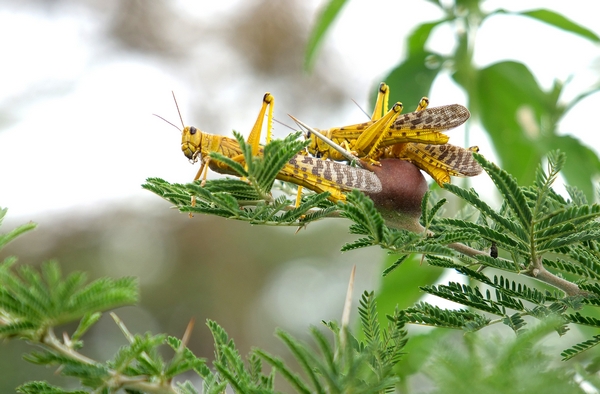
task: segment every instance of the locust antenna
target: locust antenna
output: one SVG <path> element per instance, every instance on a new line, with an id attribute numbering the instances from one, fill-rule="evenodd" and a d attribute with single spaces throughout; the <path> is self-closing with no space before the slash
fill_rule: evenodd
<path id="1" fill-rule="evenodd" d="M 355 163 L 359 166 L 363 168 L 364 167 L 359 158 L 355 156 L 330 139 L 328 138 L 318 131 L 302 122 L 291 115 L 288 114 L 298 125 L 316 136 L 321 139 L 330 146 L 337 151 L 351 163 Z"/>
<path id="2" fill-rule="evenodd" d="M 181 132 L 181 128 L 180 130 L 179 127 L 167 120 L 159 115 L 155 114 L 152 114 L 155 116 L 159 118 L 169 124 L 176 128 L 177 130 Z"/>
<path id="3" fill-rule="evenodd" d="M 182 118 L 180 110 L 178 106 L 177 99 L 176 101 L 175 95 L 173 90 L 172 93 L 177 110 L 179 116 L 183 127 L 185 128 L 185 125 Z"/>
<path id="4" fill-rule="evenodd" d="M 351 100 L 365 115 L 370 118 L 371 117 L 354 99 L 351 99 Z"/>
<path id="5" fill-rule="evenodd" d="M 277 119 L 273 118 L 273 121 L 283 126 L 288 128 L 293 131 L 299 131 L 290 126 Z"/>

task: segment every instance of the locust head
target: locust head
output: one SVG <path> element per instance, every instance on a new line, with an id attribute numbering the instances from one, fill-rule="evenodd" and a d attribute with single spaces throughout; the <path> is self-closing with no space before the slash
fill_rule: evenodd
<path id="1" fill-rule="evenodd" d="M 202 138 L 203 133 L 199 130 L 193 126 L 185 126 L 182 132 L 182 137 L 181 148 L 185 156 L 193 163 L 197 162 L 200 155 L 201 154 Z"/>

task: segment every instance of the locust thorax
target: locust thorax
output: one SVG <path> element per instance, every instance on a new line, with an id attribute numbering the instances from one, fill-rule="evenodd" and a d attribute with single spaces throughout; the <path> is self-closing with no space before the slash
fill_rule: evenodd
<path id="1" fill-rule="evenodd" d="M 308 131 L 305 137 L 311 141 L 307 147 L 308 152 L 312 155 L 319 158 L 323 157 L 326 158 L 330 147 L 328 143 L 324 141 L 316 135 Z M 327 130 L 315 129 L 320 133 L 331 139 L 332 135 L 331 130 Z"/>
<path id="2" fill-rule="evenodd" d="M 183 128 L 182 136 L 181 149 L 186 157 L 191 161 L 196 162 L 198 157 L 200 154 L 200 149 L 202 141 L 202 132 L 196 128 L 192 126 L 187 126 Z"/>
<path id="3" fill-rule="evenodd" d="M 311 141 L 307 147 L 308 152 L 313 155 L 317 157 L 321 156 L 319 151 L 318 153 L 318 144 L 319 138 L 315 135 L 309 131 L 308 131 L 305 138 Z"/>

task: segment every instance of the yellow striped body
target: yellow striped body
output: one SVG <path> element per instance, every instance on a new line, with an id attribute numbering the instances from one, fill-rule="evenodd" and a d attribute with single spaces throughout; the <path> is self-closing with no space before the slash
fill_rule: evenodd
<path id="1" fill-rule="evenodd" d="M 437 145 L 433 145 L 414 143 L 406 143 L 390 146 L 382 150 L 381 158 L 395 158 L 410 161 L 426 172 L 441 186 L 445 183 L 450 183 L 450 176 L 469 177 L 479 175 L 483 169 L 473 157 L 472 152 L 478 152 L 478 147 L 472 147 L 467 149 L 457 146 L 449 144 Z"/>
<path id="2" fill-rule="evenodd" d="M 400 114 L 397 108 L 403 107 L 398 102 L 389 112 L 387 109 L 389 93 L 389 87 L 383 82 L 379 89 L 379 94 L 371 120 L 363 123 L 321 131 L 320 132 L 337 144 L 360 158 L 373 162 L 387 158 L 394 158 L 409 161 L 429 174 L 440 186 L 450 182 L 450 176 L 475 176 L 482 172 L 481 166 L 473 159 L 472 151 L 478 151 L 476 147 L 467 149 L 448 144 L 449 137 L 442 133 L 462 124 L 471 116 L 468 109 L 458 104 L 435 107 L 428 107 L 429 102 L 428 98 L 422 98 L 415 112 Z M 327 143 L 309 132 L 310 144 L 307 151 L 315 156 L 340 161 L 345 160 L 344 156 Z"/>
<path id="3" fill-rule="evenodd" d="M 469 111 L 463 106 L 456 104 L 445 106 L 429 108 L 405 114 L 398 114 L 394 121 L 387 124 L 378 123 L 383 118 L 359 124 L 331 129 L 321 132 L 339 145 L 349 150 L 359 157 L 364 157 L 371 154 L 370 158 L 377 159 L 378 150 L 398 143 L 410 142 L 432 144 L 446 144 L 450 137 L 441 133 L 464 123 L 470 116 Z M 333 160 L 345 160 L 340 154 L 313 134 L 309 135 L 311 142 L 308 148 L 309 153 L 319 157 L 329 158 Z M 365 137 L 365 133 L 375 133 Z"/>
<path id="4" fill-rule="evenodd" d="M 330 201 L 345 201 L 344 193 L 355 188 L 365 192 L 378 193 L 381 189 L 381 183 L 375 174 L 369 171 L 347 165 L 342 163 L 324 160 L 306 155 L 299 154 L 294 156 L 278 174 L 277 179 L 305 187 L 318 193 L 326 191 L 330 192 Z M 209 159 L 209 152 L 217 152 L 244 165 L 244 156 L 236 139 L 202 132 L 194 127 L 185 127 L 183 131 L 181 147 L 187 158 L 194 162 L 199 160 L 208 165 L 213 171 L 224 174 L 237 175 L 233 170 L 223 163 Z M 258 155 L 262 154 L 262 147 L 259 146 Z"/>

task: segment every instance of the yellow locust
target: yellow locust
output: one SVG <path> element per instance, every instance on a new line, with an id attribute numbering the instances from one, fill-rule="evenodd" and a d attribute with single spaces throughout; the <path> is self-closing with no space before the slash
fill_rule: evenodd
<path id="1" fill-rule="evenodd" d="M 473 159 L 472 152 L 478 152 L 477 146 L 467 149 L 446 143 L 449 138 L 442 132 L 463 124 L 471 116 L 467 108 L 458 104 L 429 108 L 427 97 L 421 100 L 415 112 L 400 115 L 402 104 L 397 102 L 388 112 L 389 87 L 383 82 L 380 87 L 374 112 L 369 122 L 321 131 L 322 134 L 359 157 L 373 162 L 385 158 L 396 158 L 410 161 L 430 175 L 440 186 L 450 182 L 450 176 L 475 176 L 482 172 L 481 166 Z M 344 156 L 327 143 L 309 131 L 307 135 L 311 140 L 308 150 L 314 156 L 336 160 L 345 160 Z"/>
<path id="2" fill-rule="evenodd" d="M 330 191 L 330 200 L 334 201 L 345 200 L 344 192 L 356 189 L 367 192 L 376 193 L 381 191 L 381 183 L 375 174 L 366 170 L 341 163 L 304 155 L 298 154 L 291 159 L 277 175 L 277 179 L 305 187 L 318 193 Z M 193 163 L 200 161 L 200 167 L 194 180 L 202 179 L 202 185 L 206 181 L 207 171 L 209 167 L 216 172 L 226 174 L 236 174 L 233 170 L 223 163 L 210 158 L 210 152 L 217 152 L 245 166 L 243 153 L 236 139 L 223 136 L 206 133 L 192 126 L 184 126 L 182 133 L 181 149 L 187 158 Z M 265 93 L 261 109 L 247 141 L 251 145 L 253 155 L 262 155 L 263 146 L 258 145 L 265 115 L 269 107 L 267 118 L 267 142 L 271 140 L 271 130 L 273 114 L 274 97 L 269 93 Z"/>

